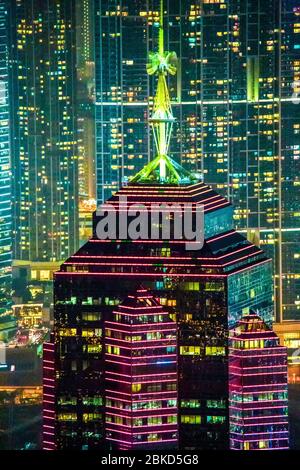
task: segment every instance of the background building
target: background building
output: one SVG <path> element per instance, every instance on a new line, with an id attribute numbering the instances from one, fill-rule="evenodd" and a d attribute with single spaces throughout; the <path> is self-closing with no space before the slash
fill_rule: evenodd
<path id="1" fill-rule="evenodd" d="M 235 226 L 257 244 L 261 245 L 274 261 L 277 319 L 298 319 L 300 310 L 300 256 L 298 250 L 300 232 L 299 191 L 299 172 L 300 132 L 297 117 L 299 102 L 295 97 L 300 90 L 299 35 L 300 6 L 296 0 L 202 0 L 198 2 L 187 0 L 165 0 L 167 49 L 176 51 L 180 59 L 177 77 L 170 79 L 170 90 L 177 123 L 171 145 L 172 156 L 188 169 L 202 170 L 205 180 L 233 202 L 235 209 Z M 97 194 L 99 202 L 104 200 L 119 187 L 121 182 L 141 168 L 150 159 L 152 142 L 147 129 L 148 106 L 153 100 L 153 79 L 146 74 L 147 51 L 155 46 L 159 21 L 159 0 L 127 0 L 121 1 L 95 0 L 96 127 L 97 175 Z"/>
<path id="2" fill-rule="evenodd" d="M 14 264 L 46 263 L 54 263 L 64 259 L 78 247 L 78 217 L 77 210 L 78 190 L 76 94 L 76 61 L 75 0 L 49 1 L 46 8 L 43 0 L 11 0 L 10 4 L 11 86 L 13 178 L 14 226 Z"/>
<path id="3" fill-rule="evenodd" d="M 11 275 L 12 253 L 12 217 L 11 194 L 11 162 L 9 122 L 9 107 L 8 84 L 8 42 L 7 27 L 8 23 L 7 4 L 6 0 L 1 0 L 0 3 L 0 314 L 5 312 L 9 309 L 11 302 Z"/>
<path id="4" fill-rule="evenodd" d="M 76 42 L 77 58 L 76 62 L 77 78 L 77 117 L 78 139 L 78 187 L 79 209 L 79 231 L 80 243 L 87 240 L 92 232 L 92 213 L 96 208 L 96 189 L 95 166 L 95 75 L 94 56 L 95 52 L 94 31 L 94 23 L 95 19 L 94 10 L 94 0 L 76 0 Z"/>
<path id="5" fill-rule="evenodd" d="M 230 448 L 234 450 L 280 450 L 289 448 L 288 396 L 287 363 L 287 349 L 280 345 L 278 336 L 263 321 L 256 312 L 251 312 L 240 319 L 235 328 L 230 331 L 229 342 L 229 409 L 230 431 Z"/>

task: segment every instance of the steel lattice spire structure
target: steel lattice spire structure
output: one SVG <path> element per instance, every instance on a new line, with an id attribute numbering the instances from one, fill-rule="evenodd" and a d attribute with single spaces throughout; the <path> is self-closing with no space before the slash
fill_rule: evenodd
<path id="1" fill-rule="evenodd" d="M 142 182 L 149 181 L 151 176 L 161 183 L 176 183 L 189 182 L 193 177 L 168 155 L 173 126 L 175 119 L 172 112 L 171 102 L 168 88 L 166 78 L 168 74 L 175 75 L 177 70 L 177 57 L 176 52 L 165 51 L 164 46 L 164 15 L 163 0 L 160 0 L 159 46 L 157 52 L 150 52 L 147 67 L 147 71 L 149 75 L 157 75 L 158 79 L 152 115 L 149 121 L 153 130 L 156 152 L 156 158 L 133 177 L 132 182 Z"/>

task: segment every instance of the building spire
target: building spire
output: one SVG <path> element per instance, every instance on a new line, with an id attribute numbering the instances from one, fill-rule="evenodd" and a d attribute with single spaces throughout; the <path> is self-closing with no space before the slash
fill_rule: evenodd
<path id="1" fill-rule="evenodd" d="M 173 125 L 175 121 L 172 110 L 170 97 L 166 79 L 167 74 L 175 75 L 177 70 L 177 56 L 175 52 L 164 51 L 164 1 L 160 0 L 160 12 L 159 31 L 158 52 L 150 52 L 147 67 L 147 71 L 149 75 L 155 75 L 158 77 L 156 94 L 155 95 L 152 115 L 149 121 L 153 131 L 156 154 L 156 158 L 133 177 L 132 182 L 142 182 L 154 180 L 161 183 L 166 183 L 179 184 L 185 182 L 191 181 L 192 176 L 177 163 L 172 160 L 168 155 L 169 148 Z"/>
<path id="2" fill-rule="evenodd" d="M 166 180 L 168 152 L 173 125 L 175 119 L 172 113 L 171 103 L 168 89 L 166 79 L 168 73 L 175 75 L 176 71 L 177 56 L 175 52 L 164 52 L 164 28 L 163 21 L 164 17 L 163 4 L 163 0 L 160 0 L 160 14 L 159 37 L 159 44 L 158 53 L 150 53 L 149 58 L 149 63 L 147 66 L 147 71 L 149 75 L 157 74 L 158 78 L 157 88 L 154 103 L 153 113 L 149 121 L 152 127 L 154 136 L 156 151 L 159 158 L 159 175 L 162 182 Z"/>

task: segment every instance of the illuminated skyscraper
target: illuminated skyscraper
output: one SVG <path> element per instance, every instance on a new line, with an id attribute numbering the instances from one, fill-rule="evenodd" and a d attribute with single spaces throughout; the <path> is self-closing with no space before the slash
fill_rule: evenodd
<path id="1" fill-rule="evenodd" d="M 291 96 L 300 91 L 299 38 L 299 6 L 297 0 L 203 0 L 199 2 L 187 0 L 170 0 L 165 2 L 168 49 L 175 50 L 180 58 L 177 77 L 168 79 L 174 114 L 177 119 L 171 143 L 173 157 L 188 170 L 199 170 L 204 174 L 206 182 L 232 201 L 235 207 L 234 226 L 255 243 L 260 245 L 273 260 L 276 289 L 276 319 L 299 319 L 300 299 L 300 257 L 298 248 L 300 240 L 299 162 L 300 138 L 297 101 Z M 152 142 L 147 129 L 148 106 L 153 100 L 153 81 L 145 72 L 147 50 L 155 45 L 159 20 L 159 0 L 125 0 L 121 1 L 96 0 L 95 4 L 97 173 L 98 200 L 103 201 L 121 186 L 122 181 L 140 169 L 150 159 Z"/>
<path id="2" fill-rule="evenodd" d="M 11 274 L 12 252 L 12 218 L 11 195 L 11 161 L 10 142 L 9 119 L 8 75 L 8 46 L 7 23 L 7 4 L 6 0 L 1 0 L 0 3 L 0 313 L 4 312 L 9 308 L 11 297 Z"/>
<path id="3" fill-rule="evenodd" d="M 92 230 L 92 213 L 95 209 L 96 205 L 95 156 L 95 99 L 94 34 L 94 0 L 76 0 L 76 37 L 77 59 L 77 115 L 78 137 L 78 165 L 79 229 L 80 242 L 85 241 L 91 236 Z"/>
<path id="4" fill-rule="evenodd" d="M 177 384 L 178 380 L 177 365 L 177 330 L 176 323 L 170 319 L 168 312 L 146 289 L 140 288 L 133 295 L 129 295 L 125 301 L 117 307 L 113 313 L 113 319 L 104 321 L 105 329 L 105 368 L 106 384 L 105 388 L 106 404 L 105 422 L 107 440 L 113 448 L 120 450 L 159 449 L 177 448 L 178 444 L 177 405 Z"/>
<path id="5" fill-rule="evenodd" d="M 166 79 L 168 74 L 175 75 L 177 66 L 176 54 L 164 51 L 163 18 L 161 13 L 158 52 L 150 54 L 146 71 L 157 78 L 157 89 L 150 121 L 154 134 L 156 157 L 107 201 L 106 212 L 94 214 L 94 236 L 63 264 L 55 275 L 54 335 L 45 355 L 45 425 L 49 427 L 44 436 L 44 448 L 71 449 L 136 448 L 140 445 L 147 448 L 158 449 L 177 444 L 180 449 L 228 449 L 230 445 L 229 424 L 229 359 L 228 340 L 229 330 L 251 309 L 258 310 L 267 326 L 271 329 L 273 314 L 273 293 L 271 260 L 258 248 L 233 229 L 233 210 L 228 200 L 197 179 L 198 175 L 185 170 L 169 156 L 169 142 L 174 121 Z M 204 212 L 204 245 L 200 248 L 194 240 L 186 250 L 187 237 L 164 237 L 163 221 L 167 219 L 174 230 L 177 210 L 187 202 L 194 213 L 201 207 Z M 123 216 L 126 211 L 125 225 L 119 220 L 114 238 L 99 237 L 99 228 L 113 215 Z M 153 204 L 178 204 L 150 226 L 159 235 L 151 238 L 148 227 Z M 130 237 L 128 233 L 132 222 L 129 211 L 134 208 L 144 214 L 140 237 Z M 176 351 L 176 325 L 178 336 L 178 355 Z M 125 229 L 125 239 L 119 233 Z M 272 399 L 268 397 L 269 405 L 273 407 Z M 178 377 L 173 376 L 177 368 Z"/>
<path id="6" fill-rule="evenodd" d="M 230 448 L 234 450 L 257 450 L 288 449 L 289 445 L 287 381 L 287 351 L 285 347 L 280 346 L 278 336 L 263 321 L 254 311 L 241 318 L 235 327 L 230 333 L 229 342 L 229 406 L 230 436 Z"/>
<path id="7" fill-rule="evenodd" d="M 75 63 L 76 59 L 75 0 L 49 0 L 47 6 L 43 0 L 11 0 L 10 5 L 11 69 L 12 130 L 14 226 L 14 259 L 18 262 L 53 262 L 62 260 L 78 247 L 78 226 L 77 205 L 78 185 L 77 152 L 76 91 L 76 76 Z"/>

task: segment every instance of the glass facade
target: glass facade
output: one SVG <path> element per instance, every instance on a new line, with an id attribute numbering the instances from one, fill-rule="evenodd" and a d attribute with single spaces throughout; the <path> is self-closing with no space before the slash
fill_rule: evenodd
<path id="1" fill-rule="evenodd" d="M 78 170 L 78 187 L 79 209 L 79 235 L 80 243 L 84 242 L 91 236 L 92 226 L 92 213 L 96 206 L 95 157 L 95 95 L 94 38 L 94 0 L 75 0 L 76 26 L 76 68 L 77 78 L 76 82 L 77 90 L 77 107 L 76 112 L 77 116 Z"/>
<path id="2" fill-rule="evenodd" d="M 49 0 L 47 8 L 42 0 L 13 0 L 9 2 L 10 12 L 10 52 L 12 131 L 14 230 L 14 260 L 43 262 L 63 260 L 78 247 L 78 223 L 77 208 L 78 180 L 76 102 L 76 76 L 75 5 L 74 0 Z"/>
<path id="3" fill-rule="evenodd" d="M 12 218 L 11 195 L 11 162 L 10 139 L 10 124 L 9 107 L 8 84 L 8 47 L 7 24 L 7 2 L 3 0 L 0 3 L 0 313 L 4 313 L 10 308 L 11 280 L 12 248 Z"/>
<path id="4" fill-rule="evenodd" d="M 202 171 L 205 180 L 234 203 L 234 226 L 263 249 L 274 261 L 275 296 L 277 319 L 297 319 L 299 315 L 299 219 L 298 173 L 299 151 L 299 126 L 297 119 L 299 84 L 299 6 L 297 0 L 204 0 L 200 2 L 165 0 L 166 50 L 175 50 L 179 58 L 178 75 L 169 79 L 169 84 L 174 116 L 177 120 L 171 142 L 171 155 L 188 169 Z M 152 153 L 152 143 L 146 123 L 149 116 L 148 105 L 153 103 L 153 79 L 146 74 L 147 53 L 156 47 L 159 21 L 159 0 L 112 1 L 95 0 L 96 123 L 97 185 L 98 201 L 106 200 L 126 179 L 144 166 Z"/>
<path id="5" fill-rule="evenodd" d="M 166 449 L 177 448 L 178 444 L 177 411 L 177 324 L 171 320 L 168 313 L 154 297 L 145 289 L 140 288 L 113 311 L 111 317 L 105 320 L 105 367 L 106 383 L 105 387 L 106 407 L 105 419 L 106 423 L 106 438 L 111 447 L 119 450 L 158 449 Z"/>
<path id="6" fill-rule="evenodd" d="M 280 346 L 278 337 L 255 312 L 251 311 L 248 315 L 243 316 L 230 332 L 229 341 L 229 393 L 230 449 L 235 450 L 280 450 L 289 448 L 287 367 L 287 351 L 285 347 Z"/>

